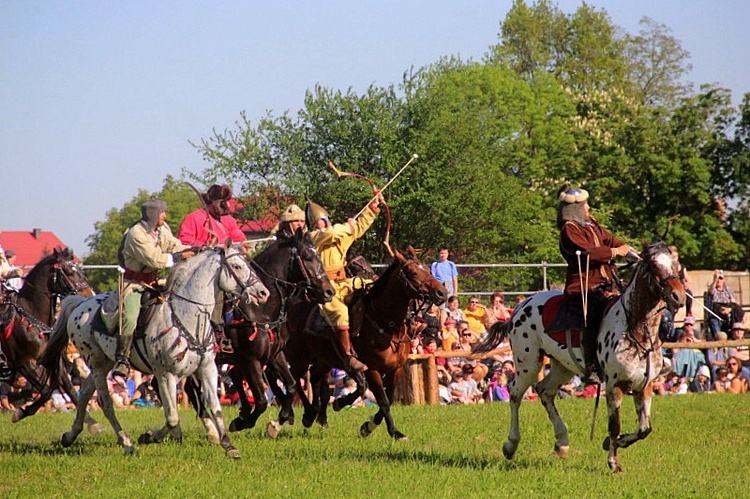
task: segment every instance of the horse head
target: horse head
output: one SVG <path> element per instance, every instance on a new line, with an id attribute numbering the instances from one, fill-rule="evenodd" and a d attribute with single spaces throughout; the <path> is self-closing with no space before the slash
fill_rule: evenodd
<path id="1" fill-rule="evenodd" d="M 332 301 L 335 291 L 326 273 L 319 255 L 315 249 L 310 234 L 299 229 L 290 238 L 292 245 L 292 252 L 289 273 L 287 280 L 296 283 L 300 283 L 298 287 L 302 288 L 309 297 L 316 303 L 326 303 Z"/>
<path id="2" fill-rule="evenodd" d="M 268 289 L 261 281 L 256 273 L 245 258 L 240 246 L 233 245 L 231 238 L 227 238 L 224 248 L 220 250 L 222 272 L 220 274 L 219 281 L 219 285 L 224 291 L 240 295 L 246 303 L 264 304 L 268 299 L 270 294 Z"/>
<path id="3" fill-rule="evenodd" d="M 426 300 L 438 304 L 444 303 L 447 298 L 447 290 L 432 274 L 429 268 L 419 261 L 412 246 L 408 246 L 406 250 L 402 253 L 397 250 L 393 253 L 399 263 L 400 267 L 398 278 L 404 286 L 412 299 Z"/>
<path id="4" fill-rule="evenodd" d="M 82 268 L 76 260 L 73 251 L 69 248 L 55 248 L 53 251 L 53 267 L 54 271 L 50 273 L 49 282 L 49 291 L 60 295 L 77 294 L 88 297 L 96 295 L 87 280 Z"/>
<path id="5" fill-rule="evenodd" d="M 644 249 L 640 256 L 642 261 L 637 264 L 641 267 L 646 281 L 654 294 L 666 303 L 667 309 L 673 312 L 686 304 L 686 291 L 683 283 L 679 277 L 679 265 L 677 260 L 673 258 L 670 250 L 664 241 L 660 240 L 650 245 L 644 243 Z"/>

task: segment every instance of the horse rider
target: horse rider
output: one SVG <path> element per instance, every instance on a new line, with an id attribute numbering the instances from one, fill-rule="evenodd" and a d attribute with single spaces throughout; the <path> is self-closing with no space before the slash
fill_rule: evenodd
<path id="1" fill-rule="evenodd" d="M 590 378 L 599 371 L 596 359 L 596 346 L 599 327 L 608 303 L 621 292 L 615 284 L 616 270 L 613 260 L 617 257 L 623 257 L 628 255 L 630 248 L 627 244 L 614 236 L 589 214 L 588 193 L 585 189 L 562 188 L 558 195 L 559 199 L 557 218 L 557 225 L 560 231 L 559 248 L 568 266 L 564 291 L 565 299 L 571 307 L 576 307 L 583 314 L 585 327 L 581 339 L 585 362 L 586 376 Z M 587 306 L 584 311 L 584 299 Z"/>
<path id="2" fill-rule="evenodd" d="M 234 243 L 244 243 L 246 239 L 235 218 L 230 214 L 229 203 L 232 198 L 232 188 L 226 184 L 214 184 L 204 193 L 200 195 L 203 206 L 185 216 L 178 231 L 178 238 L 184 245 L 195 246 L 214 245 L 218 243 L 223 244 L 230 237 Z M 231 342 L 224 334 L 224 293 L 220 292 L 217 297 L 211 321 L 213 330 L 217 341 L 223 351 L 229 353 L 233 351 Z M 245 244 L 241 247 L 246 250 Z"/>
<path id="3" fill-rule="evenodd" d="M 321 305 L 322 314 L 335 331 L 338 345 L 347 361 L 349 369 L 358 372 L 364 372 L 369 368 L 354 356 L 351 345 L 349 315 L 347 302 L 354 290 L 353 279 L 347 277 L 345 272 L 346 256 L 349 247 L 369 229 L 380 211 L 379 205 L 384 199 L 378 193 L 357 219 L 350 218 L 344 223 L 333 225 L 326 210 L 308 199 L 306 210 L 306 219 L 313 243 L 320 256 L 324 268 L 335 290 L 335 297 L 328 303 Z"/>
<path id="4" fill-rule="evenodd" d="M 123 279 L 124 283 L 121 301 L 122 327 L 118 334 L 113 378 L 119 382 L 126 379 L 130 367 L 129 356 L 141 306 L 141 295 L 146 289 L 154 286 L 157 282 L 159 270 L 172 267 L 176 263 L 191 257 L 195 254 L 195 250 L 175 237 L 166 223 L 167 213 L 167 204 L 161 199 L 151 198 L 141 205 L 142 218 L 129 228 L 122 237 L 118 250 L 118 262 L 124 269 Z"/>
<path id="5" fill-rule="evenodd" d="M 12 266 L 5 252 L 0 245 L 0 285 L 3 287 L 0 290 L 0 297 L 5 296 L 5 291 L 6 281 L 19 277 L 23 275 L 23 271 L 19 268 Z M 0 340 L 0 378 L 9 378 L 13 373 L 9 366 L 6 355 L 2 352 L 2 343 Z"/>
<path id="6" fill-rule="evenodd" d="M 301 229 L 303 232 L 306 231 L 306 218 L 305 213 L 297 204 L 291 204 L 283 210 L 279 218 L 279 224 L 270 232 L 277 234 L 288 236 L 294 235 L 297 229 Z"/>

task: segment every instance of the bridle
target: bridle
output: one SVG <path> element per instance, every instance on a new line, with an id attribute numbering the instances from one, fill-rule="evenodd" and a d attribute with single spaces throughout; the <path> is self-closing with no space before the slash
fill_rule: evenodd
<path id="1" fill-rule="evenodd" d="M 411 298 L 423 301 L 429 301 L 430 297 L 428 292 L 422 290 L 421 287 L 412 282 L 407 276 L 405 272 L 410 265 L 414 265 L 418 266 L 422 264 L 415 260 L 407 260 L 399 270 L 397 277 L 400 283 L 401 283 L 408 293 L 412 294 Z"/>
<path id="2" fill-rule="evenodd" d="M 242 290 L 243 292 L 247 292 L 251 288 L 262 282 L 255 272 L 251 271 L 249 276 L 247 282 L 243 282 L 239 277 L 232 267 L 229 261 L 234 258 L 241 258 L 244 262 L 244 256 L 239 251 L 227 256 L 224 251 L 219 251 L 221 268 L 225 269 L 231 277 L 235 280 Z"/>

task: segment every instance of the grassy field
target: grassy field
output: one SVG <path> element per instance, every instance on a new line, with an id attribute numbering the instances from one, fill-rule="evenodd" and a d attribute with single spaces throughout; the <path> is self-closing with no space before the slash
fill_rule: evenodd
<path id="1" fill-rule="evenodd" d="M 367 439 L 358 437 L 358 427 L 375 409 L 352 409 L 330 414 L 330 428 L 304 430 L 300 423 L 286 428 L 277 441 L 266 439 L 264 431 L 268 417 L 261 418 L 259 427 L 231 437 L 243 456 L 235 462 L 225 457 L 221 448 L 208 444 L 192 412 L 182 412 L 185 442 L 139 447 L 136 456 L 124 457 L 110 428 L 95 437 L 84 432 L 74 446 L 63 450 L 58 439 L 71 425 L 73 414 L 43 413 L 13 426 L 9 414 L 0 414 L 0 468 L 4 477 L 0 484 L 0 497 L 166 497 L 170 495 L 213 497 L 478 497 L 519 495 L 523 497 L 738 497 L 746 494 L 744 483 L 747 470 L 745 463 L 750 447 L 750 397 L 720 394 L 661 397 L 654 400 L 653 420 L 654 430 L 648 439 L 620 452 L 625 474 L 611 475 L 601 443 L 606 431 L 605 407 L 600 407 L 595 442 L 588 441 L 593 400 L 559 401 L 559 408 L 570 429 L 571 453 L 566 461 L 549 456 L 554 437 L 544 409 L 538 402 L 525 402 L 521 410 L 523 439 L 515 460 L 506 462 L 500 449 L 508 431 L 508 404 L 498 403 L 475 406 L 396 406 L 394 412 L 401 430 L 411 438 L 408 442 L 392 442 L 383 426 Z M 158 409 L 120 410 L 117 416 L 134 439 L 145 430 L 163 424 L 162 412 Z M 626 430 L 635 429 L 635 418 L 631 400 L 625 400 L 623 422 Z M 92 415 L 105 424 L 101 411 Z"/>

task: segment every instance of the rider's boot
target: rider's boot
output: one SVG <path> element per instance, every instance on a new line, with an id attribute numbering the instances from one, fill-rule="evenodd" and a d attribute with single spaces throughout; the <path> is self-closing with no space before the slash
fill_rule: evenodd
<path id="1" fill-rule="evenodd" d="M 584 356 L 585 368 L 584 381 L 589 384 L 596 384 L 600 383 L 601 377 L 600 367 L 599 367 L 596 354 L 597 336 L 596 331 L 587 330 L 583 332 L 582 345 Z"/>
<path id="2" fill-rule="evenodd" d="M 347 369 L 360 373 L 364 372 L 368 370 L 368 366 L 360 361 L 354 356 L 348 327 L 337 327 L 336 331 L 339 344 L 347 361 Z"/>
<path id="3" fill-rule="evenodd" d="M 120 384 L 124 384 L 127 378 L 130 367 L 129 360 L 130 351 L 133 343 L 133 339 L 134 335 L 130 334 L 131 335 L 118 335 L 117 340 L 117 344 L 115 356 L 115 364 L 112 371 L 112 378 Z"/>
<path id="4" fill-rule="evenodd" d="M 7 358 L 0 348 L 0 379 L 7 380 L 11 378 L 14 373 L 10 367 L 8 363 Z"/>

